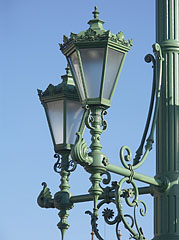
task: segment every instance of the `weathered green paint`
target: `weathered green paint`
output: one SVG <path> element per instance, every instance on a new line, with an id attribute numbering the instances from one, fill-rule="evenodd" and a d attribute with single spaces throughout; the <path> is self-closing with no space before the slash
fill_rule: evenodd
<path id="1" fill-rule="evenodd" d="M 163 83 L 161 95 L 161 102 L 159 110 L 159 115 L 157 127 L 157 169 L 156 176 L 166 176 L 170 182 L 170 188 L 165 192 L 159 193 L 155 193 L 154 197 L 155 197 L 154 203 L 155 209 L 155 235 L 154 240 L 173 240 L 179 239 L 179 27 L 179 0 L 156 0 L 156 40 L 161 46 L 164 58 L 163 67 Z"/>

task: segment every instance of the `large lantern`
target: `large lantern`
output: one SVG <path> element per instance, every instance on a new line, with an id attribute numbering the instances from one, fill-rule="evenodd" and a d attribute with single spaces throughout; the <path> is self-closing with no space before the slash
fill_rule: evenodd
<path id="1" fill-rule="evenodd" d="M 103 29 L 103 21 L 97 18 L 99 13 L 95 7 L 94 13 L 94 18 L 87 23 L 91 26 L 87 31 L 83 31 L 78 34 L 71 33 L 69 40 L 65 35 L 64 38 L 64 43 L 60 44 L 60 48 L 63 53 L 66 57 L 71 69 L 75 82 L 77 86 L 81 101 L 84 106 L 85 104 L 92 105 L 103 105 L 109 107 L 111 103 L 112 98 L 127 52 L 128 52 L 132 44 L 132 40 L 128 41 L 124 40 L 124 34 L 121 32 L 115 35 L 110 32 Z"/>

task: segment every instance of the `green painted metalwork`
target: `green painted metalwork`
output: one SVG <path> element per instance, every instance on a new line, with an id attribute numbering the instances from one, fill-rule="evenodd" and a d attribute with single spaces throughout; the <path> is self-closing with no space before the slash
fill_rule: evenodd
<path id="1" fill-rule="evenodd" d="M 62 83 L 61 83 L 56 86 L 50 84 L 44 92 L 43 91 L 38 89 L 38 94 L 41 102 L 45 110 L 46 115 L 53 143 L 55 152 L 59 153 L 62 150 L 66 149 L 70 150 L 72 146 L 72 145 L 66 142 L 66 101 L 69 100 L 79 102 L 79 97 L 71 74 L 70 71 L 69 67 L 67 66 L 65 75 L 61 76 L 62 80 Z M 64 111 L 63 116 L 63 121 L 64 125 L 63 136 L 64 142 L 61 144 L 56 144 L 49 117 L 48 112 L 48 108 L 47 104 L 51 102 L 59 101 L 63 101 L 63 106 L 64 104 L 63 111 Z M 83 123 L 80 127 L 80 128 L 83 133 L 84 128 L 84 124 Z"/>
<path id="2" fill-rule="evenodd" d="M 128 163 L 132 160 L 132 155 L 129 147 L 125 146 L 121 148 L 120 157 L 124 168 L 110 164 L 106 155 L 101 152 L 102 147 L 100 143 L 101 132 L 107 128 L 107 124 L 104 117 L 105 108 L 101 105 L 88 105 L 89 112 L 86 118 L 86 125 L 90 130 L 92 136 L 91 140 L 92 142 L 90 147 L 91 151 L 88 154 L 88 148 L 86 142 L 78 132 L 79 138 L 71 152 L 73 160 L 82 165 L 91 175 L 90 179 L 92 183 L 92 186 L 89 191 L 93 198 L 94 202 L 94 207 L 93 212 L 87 210 L 87 212 L 91 217 L 92 230 L 98 239 L 103 240 L 97 228 L 98 210 L 104 203 L 111 202 L 115 204 L 119 214 L 110 222 L 106 215 L 113 210 L 107 209 L 109 210 L 104 211 L 104 218 L 108 224 L 116 224 L 116 236 L 118 240 L 118 228 L 121 221 L 130 232 L 132 238 L 140 240 L 145 239 L 142 229 L 138 226 L 136 214 L 137 208 L 139 204 L 143 205 L 144 209 L 140 210 L 141 216 L 145 217 L 146 211 L 145 203 L 138 199 L 139 193 L 137 186 L 133 179 L 155 186 L 157 186 L 151 190 L 157 192 L 164 192 L 168 187 L 168 180 L 163 176 L 158 178 L 154 178 L 134 172 L 134 170 L 140 167 L 144 162 L 149 152 L 152 148 L 154 129 L 156 124 L 160 100 L 162 63 L 163 59 L 160 46 L 159 44 L 154 44 L 154 52 L 156 56 L 156 60 L 158 65 L 159 74 L 156 73 L 156 69 L 154 66 L 154 84 L 157 83 L 152 98 L 156 97 L 154 112 L 149 136 L 146 145 L 146 150 L 140 161 L 136 162 L 132 165 Z M 110 187 L 102 188 L 100 184 L 103 174 L 107 174 L 107 180 L 102 182 L 109 185 L 110 181 L 110 176 L 109 172 L 111 172 L 124 176 L 119 183 L 114 184 Z M 122 201 L 123 197 L 129 207 L 134 207 L 134 216 L 125 215 L 122 211 Z M 115 188 L 116 193 L 114 199 L 104 196 L 104 200 L 98 204 L 97 203 L 103 193 L 107 191 L 109 196 Z M 133 186 L 127 190 L 122 190 L 122 184 L 125 182 Z M 147 126 L 149 124 L 153 107 L 153 102 L 149 110 L 149 116 L 147 122 Z M 130 226 L 126 218 L 130 218 L 132 222 Z M 127 151 L 127 155 L 123 156 L 125 151 Z M 129 201 L 128 197 L 132 198 L 131 202 Z M 155 58 L 151 57 L 149 58 L 153 58 L 153 63 Z M 131 193 L 130 189 L 134 189 Z M 109 218 L 113 218 L 112 214 Z M 80 198 L 77 200 L 81 201 Z"/>
<path id="3" fill-rule="evenodd" d="M 93 196 L 89 194 L 84 194 L 86 195 L 72 196 L 70 199 L 71 202 L 74 203 L 86 202 L 91 201 L 93 200 Z M 110 198 L 111 199 L 115 198 L 115 191 L 112 191 L 108 192 L 104 191 L 104 193 L 99 196 L 99 200 L 106 199 Z M 140 195 L 149 194 L 153 194 L 153 191 L 151 187 L 139 187 L 138 190 Z"/>
<path id="4" fill-rule="evenodd" d="M 104 30 L 103 25 L 104 22 L 98 18 L 99 13 L 96 6 L 93 13 L 95 17 L 87 23 L 91 26 L 87 31 L 83 31 L 78 34 L 71 33 L 70 38 L 64 36 L 63 40 L 63 44 L 60 44 L 60 48 L 62 52 L 66 57 L 70 65 L 74 80 L 77 86 L 80 98 L 83 105 L 94 105 L 99 104 L 104 106 L 109 107 L 111 103 L 112 97 L 116 87 L 121 70 L 127 53 L 132 45 L 133 40 L 126 41 L 124 38 L 124 34 L 120 31 L 118 34 L 114 34 L 109 31 Z M 103 63 L 101 80 L 99 97 L 93 98 L 88 95 L 87 87 L 85 79 L 84 74 L 80 52 L 83 49 L 104 49 L 104 58 Z M 104 85 L 106 73 L 106 68 L 108 57 L 108 53 L 109 49 L 113 49 L 117 52 L 120 52 L 123 56 L 120 67 L 115 77 L 114 85 L 109 100 L 104 95 Z M 78 82 L 74 73 L 75 71 L 70 57 L 72 54 L 76 54 L 78 60 L 79 66 L 79 73 L 81 76 L 81 86 L 84 90 L 84 100 L 82 95 L 79 89 Z"/>
<path id="5" fill-rule="evenodd" d="M 148 63 L 152 62 L 153 64 L 153 81 L 151 97 L 149 109 L 148 115 L 147 119 L 146 124 L 143 135 L 139 148 L 137 149 L 135 157 L 133 161 L 133 165 L 134 165 L 138 164 L 141 157 L 143 153 L 143 149 L 145 142 L 149 127 L 152 115 L 153 108 L 155 96 L 156 90 L 156 72 L 155 74 L 156 68 L 156 62 L 154 56 L 150 54 L 149 54 L 145 56 L 145 61 Z"/>
<path id="6" fill-rule="evenodd" d="M 179 0 L 163 0 L 165 1 L 156 0 L 156 40 L 161 46 L 164 59 L 162 77 L 163 85 L 161 93 L 161 102 L 159 108 L 159 116 L 157 126 L 157 152 L 156 156 L 157 160 L 156 168 L 156 176 L 165 176 L 169 179 L 170 187 L 166 192 L 156 192 L 154 195 L 154 211 L 155 216 L 154 220 L 155 224 L 154 233 L 154 240 L 174 240 L 179 239 L 179 181 L 179 138 L 178 140 L 179 132 L 179 103 L 178 99 L 179 93 L 179 27 Z"/>
<path id="7" fill-rule="evenodd" d="M 119 229 L 121 222 L 130 233 L 132 239 L 141 240 L 146 239 L 142 229 L 138 224 L 137 213 L 138 208 L 141 217 L 145 216 L 147 212 L 147 208 L 144 202 L 139 199 L 140 194 L 153 194 L 155 201 L 155 233 L 154 240 L 173 240 L 179 238 L 179 194 L 178 190 L 179 170 L 179 142 L 178 138 L 179 134 L 179 98 L 179 33 L 178 29 L 179 21 L 179 0 L 156 0 L 157 32 L 157 43 L 153 45 L 155 57 L 149 54 L 145 57 L 146 62 L 153 62 L 154 76 L 151 99 L 147 121 L 143 136 L 135 157 L 132 160 L 132 154 L 129 146 L 123 146 L 120 151 L 120 159 L 123 167 L 117 166 L 110 163 L 108 158 L 102 151 L 102 146 L 100 141 L 102 132 L 107 129 L 107 124 L 104 118 L 106 113 L 106 109 L 110 106 L 113 92 L 108 100 L 103 98 L 105 74 L 109 48 L 114 50 L 123 52 L 125 56 L 133 41 L 126 41 L 122 32 L 115 35 L 110 32 L 103 29 L 103 21 L 98 18 L 99 13 L 96 7 L 93 13 L 95 17 L 88 22 L 90 26 L 89 30 L 76 34 L 72 33 L 69 39 L 64 35 L 64 43 L 60 45 L 61 50 L 66 56 L 69 62 L 69 56 L 74 52 L 76 52 L 79 65 L 79 70 L 82 77 L 81 87 L 84 88 L 84 93 L 86 100 L 80 96 L 80 100 L 85 107 L 85 110 L 79 131 L 77 133 L 77 139 L 72 149 L 64 144 L 58 152 L 61 156 L 55 154 L 57 161 L 54 166 L 55 172 L 59 173 L 61 177 L 60 191 L 56 193 L 53 198 L 46 183 L 43 183 L 43 188 L 37 200 L 40 207 L 47 208 L 55 208 L 59 210 L 60 221 L 58 225 L 62 235 L 62 240 L 64 240 L 65 232 L 69 226 L 67 219 L 69 210 L 77 203 L 90 201 L 94 201 L 94 207 L 92 211 L 85 211 L 91 218 L 92 232 L 96 235 L 97 239 L 103 240 L 98 227 L 99 209 L 110 203 L 116 208 L 117 214 L 115 215 L 113 210 L 108 208 L 104 208 L 102 213 L 104 220 L 107 224 L 116 226 L 116 238 L 120 240 Z M 100 87 L 100 98 L 89 98 L 84 77 L 84 72 L 81 62 L 80 49 L 87 48 L 99 48 L 101 47 L 105 48 L 102 75 L 102 83 Z M 89 194 L 72 196 L 69 190 L 69 183 L 68 179 L 71 172 L 75 171 L 78 163 L 90 174 L 91 187 L 89 190 Z M 157 172 L 155 177 L 150 177 L 134 171 L 143 164 L 152 148 L 154 140 L 154 130 L 157 123 Z M 50 86 L 44 93 L 39 90 L 39 94 L 42 104 L 58 96 L 54 93 L 59 87 Z M 91 144 L 89 148 L 83 138 L 84 124 L 90 130 L 91 138 Z M 125 204 L 134 210 L 133 216 L 124 213 L 122 206 Z M 122 176 L 119 182 L 111 182 L 111 172 Z M 142 188 L 138 188 L 135 180 L 148 184 Z M 62 91 L 62 100 L 65 96 L 66 88 L 61 88 L 63 84 L 59 86 Z M 128 184 L 129 188 L 124 188 L 124 184 Z M 69 94 L 71 87 L 67 89 L 67 94 Z M 78 93 L 82 92 L 78 85 Z M 145 151 L 143 155 L 144 143 L 145 145 Z"/>
<path id="8" fill-rule="evenodd" d="M 51 193 L 46 183 L 42 183 L 43 187 L 43 189 L 38 197 L 37 202 L 40 207 L 45 208 L 55 208 L 61 211 L 58 214 L 61 220 L 60 221 L 57 225 L 61 232 L 62 238 L 62 240 L 64 240 L 65 233 L 66 231 L 69 227 L 69 225 L 67 221 L 68 215 L 69 217 L 68 210 L 69 210 L 73 208 L 73 204 L 70 200 L 71 196 L 72 196 L 70 192 L 69 191 L 70 186 L 69 185 L 69 178 L 70 172 L 74 171 L 76 169 L 76 165 L 75 164 L 71 166 L 70 154 L 70 150 L 66 149 L 62 151 L 61 152 L 61 159 L 56 153 L 54 158 L 58 158 L 58 160 L 54 166 L 54 168 L 55 172 L 59 173 L 61 177 L 60 191 L 56 192 L 53 199 Z"/>
<path id="9" fill-rule="evenodd" d="M 69 185 L 68 180 L 70 173 L 69 169 L 70 161 L 69 157 L 70 155 L 70 151 L 66 150 L 62 152 L 61 153 L 62 158 L 61 160 L 60 173 L 59 171 L 61 178 L 60 191 L 55 194 L 54 197 L 54 204 L 55 208 L 59 209 L 60 211 L 59 213 L 60 221 L 57 225 L 61 232 L 62 236 L 62 240 L 64 240 L 65 232 L 69 227 L 69 225 L 67 221 L 68 215 L 69 217 L 68 210 L 72 209 L 73 205 L 70 200 L 71 194 L 69 191 L 70 186 Z"/>
<path id="10" fill-rule="evenodd" d="M 91 151 L 88 155 L 88 150 L 87 146 L 85 142 L 78 133 L 79 137 L 79 139 L 73 149 L 71 154 L 74 161 L 76 161 L 85 167 L 86 171 L 90 173 L 91 175 L 90 179 L 92 183 L 92 187 L 89 190 L 90 194 L 92 194 L 94 201 L 94 213 L 97 218 L 98 213 L 97 212 L 97 202 L 99 197 L 103 192 L 102 188 L 100 187 L 100 183 L 102 179 L 101 175 L 106 172 L 103 162 L 107 157 L 106 155 L 101 152 L 102 146 L 100 143 L 100 137 L 101 133 L 107 128 L 106 122 L 103 117 L 105 113 L 105 111 L 104 107 L 96 106 L 92 106 L 89 110 L 88 116 L 86 118 L 86 126 L 90 129 L 91 137 L 92 135 L 91 140 L 92 142 L 90 147 Z"/>
<path id="11" fill-rule="evenodd" d="M 92 136 L 91 141 L 91 152 L 88 153 L 88 147 L 81 135 L 78 133 L 79 138 L 76 144 L 72 150 L 72 156 L 73 160 L 82 165 L 91 175 L 90 179 L 92 183 L 92 186 L 89 191 L 93 197 L 94 203 L 94 207 L 93 212 L 87 210 L 87 212 L 91 217 L 92 230 L 98 239 L 103 240 L 97 228 L 98 210 L 104 203 L 110 202 L 115 203 L 118 211 L 118 214 L 112 222 L 108 220 L 114 216 L 107 217 L 108 213 L 113 210 L 109 210 L 104 211 L 104 218 L 108 224 L 116 224 L 116 233 L 118 233 L 119 222 L 123 222 L 125 226 L 130 232 L 132 237 L 139 240 L 145 239 L 142 229 L 138 225 L 136 216 L 137 206 L 141 203 L 145 209 L 140 211 L 142 216 L 145 216 L 146 212 L 146 204 L 138 199 L 139 193 L 137 186 L 134 181 L 134 179 L 144 182 L 157 187 L 155 190 L 161 192 L 166 190 L 168 186 L 168 182 L 166 178 L 152 178 L 133 171 L 142 165 L 148 154 L 151 149 L 151 145 L 148 142 L 153 143 L 153 133 L 156 122 L 160 97 L 161 81 L 161 64 L 163 60 L 159 44 L 155 44 L 154 49 L 160 63 L 160 73 L 157 79 L 157 97 L 152 124 L 151 130 L 146 147 L 146 151 L 141 160 L 136 164 L 132 166 L 132 165 L 128 163 L 132 158 L 130 149 L 126 146 L 122 147 L 120 157 L 124 168 L 110 164 L 106 155 L 101 152 L 102 147 L 100 143 L 100 136 L 103 130 L 107 129 L 107 124 L 103 117 L 105 108 L 99 105 L 89 105 L 89 113 L 86 119 L 86 125 L 90 130 Z M 103 183 L 108 185 L 111 181 L 109 171 L 124 176 L 120 182 L 115 184 L 113 182 L 112 187 L 101 188 L 100 184 L 103 174 L 107 174 L 107 179 Z M 134 208 L 134 217 L 123 214 L 121 202 L 124 197 L 128 205 L 128 206 Z M 108 197 L 115 188 L 115 200 L 104 196 L 104 199 L 101 204 L 97 204 L 98 201 L 103 192 L 108 192 Z M 122 186 L 124 182 L 131 184 L 134 191 L 130 190 L 122 190 Z M 132 219 L 132 225 L 129 225 L 126 218 Z M 124 151 L 127 151 L 127 155 L 124 157 Z M 131 202 L 127 198 L 133 198 Z M 119 239 L 118 234 L 116 234 L 118 240 Z"/>
<path id="12" fill-rule="evenodd" d="M 42 183 L 43 189 L 39 195 L 37 199 L 37 202 L 40 207 L 45 208 L 52 208 L 56 207 L 54 205 L 54 199 L 52 199 L 52 196 L 50 191 L 45 182 Z"/>

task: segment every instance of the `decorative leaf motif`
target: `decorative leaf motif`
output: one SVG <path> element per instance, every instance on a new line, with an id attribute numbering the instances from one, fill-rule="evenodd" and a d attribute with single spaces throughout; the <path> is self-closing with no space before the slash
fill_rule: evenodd
<path id="1" fill-rule="evenodd" d="M 69 40 L 67 36 L 65 35 L 64 34 L 63 39 L 64 44 L 68 43 Z"/>
<path id="2" fill-rule="evenodd" d="M 123 32 L 120 31 L 116 36 L 117 36 L 118 40 L 124 40 L 124 36 Z"/>
<path id="3" fill-rule="evenodd" d="M 99 32 L 100 31 L 96 31 L 90 28 L 89 29 L 78 34 L 72 33 L 70 34 L 70 38 L 67 38 L 64 34 L 63 40 L 63 44 L 60 44 L 60 49 L 62 50 L 66 48 L 68 44 L 69 44 L 73 41 L 77 42 L 80 41 L 100 41 L 104 40 L 108 41 L 109 40 L 118 44 L 122 44 L 124 46 L 128 47 L 132 46 L 133 40 L 134 39 L 132 39 L 128 41 L 124 39 L 124 35 L 121 31 L 117 34 L 112 34 L 111 31 L 107 30 L 109 31 L 104 30 Z"/>
<path id="4" fill-rule="evenodd" d="M 71 40 L 72 39 L 76 39 L 77 35 L 78 34 L 72 33 L 70 35 Z"/>
<path id="5" fill-rule="evenodd" d="M 40 207 L 45 208 L 54 208 L 54 199 L 52 199 L 52 196 L 50 191 L 45 182 L 42 183 L 43 189 L 39 195 L 37 199 L 37 202 Z"/>
<path id="6" fill-rule="evenodd" d="M 89 28 L 85 33 L 85 37 L 86 36 L 89 38 L 95 36 L 96 36 L 96 31 L 92 30 L 94 29 Z"/>
<path id="7" fill-rule="evenodd" d="M 82 137 L 82 134 L 79 132 L 77 132 L 78 139 L 76 144 L 75 145 L 72 149 L 71 154 L 73 161 L 77 162 L 78 163 L 83 166 L 90 165 L 92 164 L 93 160 L 93 158 L 88 155 L 88 147 L 85 141 Z"/>

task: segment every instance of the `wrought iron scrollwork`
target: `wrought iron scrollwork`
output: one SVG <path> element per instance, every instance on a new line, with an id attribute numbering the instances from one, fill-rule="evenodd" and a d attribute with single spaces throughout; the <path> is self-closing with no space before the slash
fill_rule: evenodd
<path id="1" fill-rule="evenodd" d="M 67 172 L 71 172 L 75 171 L 76 167 L 77 167 L 77 163 L 75 162 L 71 159 L 69 162 L 69 170 L 68 168 Z"/>
<path id="2" fill-rule="evenodd" d="M 105 205 L 103 204 L 106 204 L 113 203 L 117 210 L 117 215 L 112 208 L 104 208 L 102 212 L 102 216 L 104 217 L 104 221 L 109 225 L 115 225 L 116 233 L 117 240 L 120 240 L 121 235 L 120 232 L 119 224 L 123 221 L 125 227 L 128 229 L 128 225 L 130 229 L 133 229 L 134 225 L 138 227 L 135 215 L 133 218 L 132 216 L 128 214 L 124 214 L 124 216 L 121 210 L 119 212 L 119 208 L 122 208 L 122 205 L 120 205 L 118 200 L 119 200 L 118 194 L 116 194 L 116 199 L 110 198 L 106 198 L 106 196 L 105 195 L 105 199 L 98 203 L 97 208 L 99 209 Z M 95 214 L 90 211 L 86 211 L 85 213 L 90 215 L 91 216 L 91 220 L 92 230 L 97 238 L 97 239 L 102 240 L 104 240 L 99 231 L 97 222 L 98 218 Z M 135 207 L 137 200 L 135 203 L 131 203 L 127 198 L 135 196 L 134 195 L 133 189 L 129 189 L 127 190 L 122 190 L 118 192 L 120 192 L 120 196 L 121 198 L 125 198 L 126 202 L 131 206 Z M 106 190 L 109 191 L 116 190 L 120 184 L 116 183 L 118 182 L 113 182 L 111 187 L 106 187 Z M 144 214 L 144 213 L 141 208 L 141 214 L 145 215 Z M 136 238 L 137 240 L 141 240 L 143 238 Z M 135 236 L 139 236 L 140 235 L 136 233 Z M 139 231 L 142 232 L 142 229 L 141 231 L 139 227 Z M 128 221 L 129 222 L 131 223 L 129 225 Z M 138 201 L 138 203 L 140 202 L 142 201 Z M 135 201 L 137 198 L 136 196 Z M 125 221 L 122 220 L 125 219 Z"/>
<path id="3" fill-rule="evenodd" d="M 94 114 L 91 109 L 87 106 L 86 105 L 86 110 L 88 111 L 85 121 L 85 123 L 88 129 L 93 130 L 95 130 L 95 127 L 93 126 L 94 120 L 95 122 L 94 115 Z M 107 122 L 104 118 L 105 115 L 107 115 L 107 112 L 104 108 L 101 112 L 101 123 L 102 131 L 105 131 L 107 128 Z"/>
<path id="4" fill-rule="evenodd" d="M 103 239 L 99 233 L 99 231 L 97 227 L 98 226 L 97 222 L 98 218 L 95 214 L 90 211 L 86 211 L 85 214 L 89 214 L 91 216 L 91 220 L 92 232 L 94 232 L 95 236 L 100 240 L 104 240 Z"/>
<path id="5" fill-rule="evenodd" d="M 56 173 L 60 173 L 61 172 L 62 164 L 62 156 L 56 153 L 55 155 L 54 153 L 54 158 L 57 158 L 57 160 L 55 164 L 54 165 L 54 170 Z M 67 165 L 65 169 L 65 171 L 69 172 L 73 172 L 76 168 L 77 167 L 77 163 L 75 162 L 71 159 L 69 159 Z"/>
<path id="6" fill-rule="evenodd" d="M 152 91 L 148 115 L 145 128 L 141 142 L 139 148 L 137 149 L 135 157 L 134 157 L 132 166 L 133 170 L 137 169 L 138 168 L 143 164 L 151 149 L 154 142 L 154 131 L 156 124 L 158 113 L 160 98 L 160 94 L 162 83 L 162 61 L 164 60 L 162 56 L 161 46 L 157 43 L 153 45 L 154 53 L 156 57 L 156 60 L 153 55 L 149 54 L 145 56 L 145 61 L 148 63 L 152 62 L 154 71 L 153 72 L 153 80 Z M 124 167 L 128 169 L 129 168 L 129 164 L 127 162 L 131 161 L 132 156 L 130 148 L 127 146 L 125 146 L 121 148 L 120 153 L 120 158 L 122 163 Z M 150 121 L 151 123 L 152 112 L 154 112 L 150 131 L 149 136 L 146 140 L 146 137 L 149 129 Z M 156 70 L 156 66 L 158 62 L 159 71 L 159 75 L 157 75 Z M 143 149 L 145 141 L 146 141 L 146 143 L 145 148 L 145 152 L 143 155 Z M 124 156 L 124 151 L 127 151 L 127 155 Z M 155 107 L 154 106 L 154 99 L 155 101 Z M 155 100 L 155 96 L 156 96 L 156 100 Z"/>
<path id="7" fill-rule="evenodd" d="M 56 173 L 60 173 L 61 167 L 61 156 L 58 154 L 54 154 L 54 158 L 57 158 L 57 161 L 54 165 L 54 170 Z"/>
<path id="8" fill-rule="evenodd" d="M 102 182 L 104 182 L 102 183 L 106 185 L 109 184 L 111 180 L 111 176 L 109 172 L 105 171 L 107 172 L 102 173 L 101 176 L 106 175 L 106 178 L 103 178 Z M 101 186 L 101 187 L 104 191 L 106 189 Z"/>
<path id="9" fill-rule="evenodd" d="M 91 111 L 88 105 L 85 106 L 85 107 L 87 111 L 87 115 L 85 121 L 85 123 L 87 127 L 88 128 L 92 130 L 92 129 L 96 129 L 92 126 L 93 121 L 94 123 L 94 118 L 91 113 Z"/>
<path id="10" fill-rule="evenodd" d="M 103 129 L 104 132 L 107 128 L 107 122 L 104 118 L 105 115 L 107 115 L 107 111 L 105 110 L 103 110 L 101 116 Z"/>
<path id="11" fill-rule="evenodd" d="M 138 226 L 137 217 L 137 210 L 140 204 L 142 204 L 143 208 L 140 208 L 140 212 L 139 210 L 141 216 L 145 216 L 147 212 L 147 210 L 146 206 L 144 202 L 138 199 L 139 195 L 138 189 L 137 186 L 133 180 L 129 183 L 133 186 L 129 189 L 124 191 L 123 189 L 122 191 L 122 186 L 124 183 L 128 183 L 129 179 L 128 177 L 124 177 L 117 185 L 116 183 L 115 193 L 116 191 L 116 204 L 118 211 L 119 214 L 124 225 L 126 229 L 128 229 L 131 235 L 131 238 L 138 240 L 144 240 L 145 238 L 141 227 Z M 126 203 L 129 207 L 133 207 L 134 209 L 134 217 L 130 216 L 130 219 L 132 219 L 132 225 L 129 224 L 123 211 L 122 204 L 124 198 Z"/>
<path id="12" fill-rule="evenodd" d="M 146 63 L 153 62 L 153 79 L 152 92 L 147 120 L 143 136 L 139 147 L 133 160 L 132 157 L 132 152 L 128 146 L 123 146 L 120 151 L 120 159 L 124 168 L 128 170 L 125 176 L 121 179 L 119 183 L 113 182 L 111 187 L 108 186 L 104 188 L 100 185 L 103 192 L 104 199 L 96 205 L 97 207 L 94 212 L 87 211 L 86 213 L 91 216 L 91 223 L 93 232 L 99 240 L 104 240 L 99 232 L 97 223 L 98 219 L 98 210 L 106 204 L 114 204 L 117 210 L 117 215 L 113 210 L 108 207 L 103 209 L 102 213 L 104 220 L 107 224 L 116 226 L 116 235 L 118 240 L 120 240 L 119 228 L 119 224 L 123 223 L 125 228 L 130 232 L 130 237 L 137 240 L 146 240 L 141 227 L 138 225 L 137 212 L 143 217 L 146 215 L 147 211 L 146 205 L 143 201 L 139 199 L 139 191 L 134 180 L 135 172 L 133 172 L 143 164 L 151 149 L 154 141 L 154 129 L 156 124 L 159 106 L 162 81 L 162 60 L 163 62 L 162 52 L 159 44 L 154 44 L 154 53 L 157 58 L 150 54 L 146 55 L 145 59 Z M 105 110 L 103 109 L 88 108 L 88 115 L 86 118 L 86 126 L 91 130 L 92 138 L 92 143 L 90 147 L 93 150 L 100 150 L 102 146 L 100 144 L 100 135 L 107 127 L 106 121 L 104 120 Z M 90 163 L 87 146 L 79 133 L 79 138 L 77 144 L 79 144 L 77 149 L 75 149 L 77 158 L 81 165 L 88 165 L 90 167 L 91 161 Z M 107 172 L 105 172 L 100 175 L 107 175 L 103 180 L 103 184 L 109 184 L 111 180 L 111 175 Z M 127 207 L 134 212 L 131 214 L 124 214 L 122 204 L 125 203 Z M 106 168 L 109 163 L 103 159 L 102 162 Z M 151 121 L 151 127 L 148 138 L 146 138 L 149 130 L 150 123 Z M 159 76 L 156 72 L 156 64 L 159 69 Z M 128 188 L 124 190 L 124 184 L 128 184 Z M 146 142 L 144 155 L 143 153 L 144 143 Z M 151 117 L 153 112 L 153 118 Z M 99 196 L 96 201 L 97 203 Z M 98 126 L 98 128 L 94 127 Z"/>

